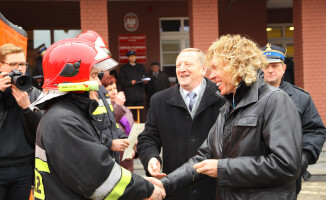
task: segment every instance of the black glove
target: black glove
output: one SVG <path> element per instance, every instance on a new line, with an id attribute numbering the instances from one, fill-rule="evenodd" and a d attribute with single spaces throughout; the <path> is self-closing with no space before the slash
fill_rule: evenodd
<path id="1" fill-rule="evenodd" d="M 303 152 L 302 157 L 301 167 L 301 171 L 300 175 L 304 178 L 305 181 L 310 180 L 308 179 L 312 176 L 311 175 L 307 170 L 309 163 L 309 159 L 307 155 Z"/>

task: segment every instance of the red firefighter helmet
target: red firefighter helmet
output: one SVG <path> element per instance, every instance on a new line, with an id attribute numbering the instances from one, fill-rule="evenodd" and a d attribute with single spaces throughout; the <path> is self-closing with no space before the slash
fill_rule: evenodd
<path id="1" fill-rule="evenodd" d="M 109 58 L 108 54 L 106 53 L 100 48 L 89 41 L 75 38 L 71 39 L 62 40 L 53 44 L 49 47 L 44 55 L 43 60 L 44 86 L 43 84 L 44 89 L 54 90 L 58 90 L 58 84 L 63 83 L 76 83 L 81 82 L 88 81 L 91 69 L 94 67 L 102 71 L 111 69 Z"/>
<path id="2" fill-rule="evenodd" d="M 110 56 L 111 54 L 107 44 L 104 40 L 99 34 L 94 31 L 90 30 L 88 30 L 78 35 L 76 38 L 83 39 L 87 40 L 94 43 L 94 44 L 98 46 L 108 53 Z"/>
<path id="3" fill-rule="evenodd" d="M 88 30 L 78 35 L 76 38 L 81 39 L 83 39 L 91 42 L 95 44 L 95 45 L 99 47 L 109 55 L 109 61 L 111 64 L 111 69 L 115 68 L 118 64 L 118 62 L 117 62 L 111 57 L 111 53 L 106 42 L 105 41 L 99 34 L 92 30 Z"/>

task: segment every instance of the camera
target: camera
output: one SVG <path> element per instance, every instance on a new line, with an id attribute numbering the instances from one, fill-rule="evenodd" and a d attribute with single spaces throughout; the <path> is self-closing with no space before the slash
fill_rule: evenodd
<path id="1" fill-rule="evenodd" d="M 11 78 L 11 83 L 15 85 L 16 87 L 22 91 L 26 91 L 32 86 L 32 82 L 29 76 L 23 75 L 23 73 L 17 70 L 13 69 L 9 74 L 9 75 Z"/>

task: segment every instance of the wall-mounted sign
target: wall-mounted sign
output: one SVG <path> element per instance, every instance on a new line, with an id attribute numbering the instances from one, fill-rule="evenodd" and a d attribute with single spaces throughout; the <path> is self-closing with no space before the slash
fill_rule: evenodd
<path id="1" fill-rule="evenodd" d="M 128 62 L 128 58 L 126 55 L 127 52 L 131 50 L 132 50 L 136 51 L 137 61 L 137 63 L 146 63 L 146 35 L 144 34 L 137 34 L 133 35 L 119 35 L 119 63 L 126 63 Z"/>
<path id="2" fill-rule="evenodd" d="M 124 17 L 124 26 L 126 30 L 132 32 L 137 30 L 139 23 L 138 17 L 135 13 L 131 12 L 127 13 Z"/>

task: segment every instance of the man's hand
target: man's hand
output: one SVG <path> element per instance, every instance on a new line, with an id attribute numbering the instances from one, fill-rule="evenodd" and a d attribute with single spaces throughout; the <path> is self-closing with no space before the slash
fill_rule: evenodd
<path id="1" fill-rule="evenodd" d="M 137 84 L 136 83 L 136 80 L 132 80 L 131 83 L 133 85 Z"/>
<path id="2" fill-rule="evenodd" d="M 164 187 L 161 181 L 158 179 L 151 177 L 144 177 L 145 179 L 155 185 L 164 190 Z"/>
<path id="3" fill-rule="evenodd" d="M 0 91 L 4 92 L 7 89 L 5 88 L 11 87 L 11 79 L 8 75 L 7 77 L 8 73 L 7 72 L 4 72 L 0 73 Z"/>
<path id="4" fill-rule="evenodd" d="M 123 151 L 128 147 L 129 143 L 128 139 L 116 139 L 112 141 L 111 150 L 114 151 Z"/>
<path id="5" fill-rule="evenodd" d="M 161 200 L 165 198 L 166 194 L 164 189 L 162 189 L 154 184 L 155 189 L 154 190 L 150 198 L 149 198 L 145 200 Z"/>
<path id="6" fill-rule="evenodd" d="M 126 99 L 125 95 L 123 91 L 120 91 L 116 96 L 115 103 L 119 105 L 123 105 L 125 103 Z"/>
<path id="7" fill-rule="evenodd" d="M 16 86 L 12 84 L 12 94 L 16 100 L 18 104 L 22 109 L 26 109 L 30 104 L 30 99 L 29 101 L 28 93 L 24 91 L 19 90 Z"/>
<path id="8" fill-rule="evenodd" d="M 217 167 L 218 165 L 218 160 L 214 159 L 208 159 L 194 165 L 195 170 L 196 168 L 197 173 L 200 173 L 205 174 L 209 176 L 214 178 L 218 177 Z"/>
<path id="9" fill-rule="evenodd" d="M 164 173 L 160 173 L 161 166 L 159 160 L 158 162 L 157 158 L 153 157 L 154 158 L 151 158 L 148 164 L 148 171 L 151 175 L 152 176 L 158 179 L 160 179 L 166 176 L 166 174 Z"/>

